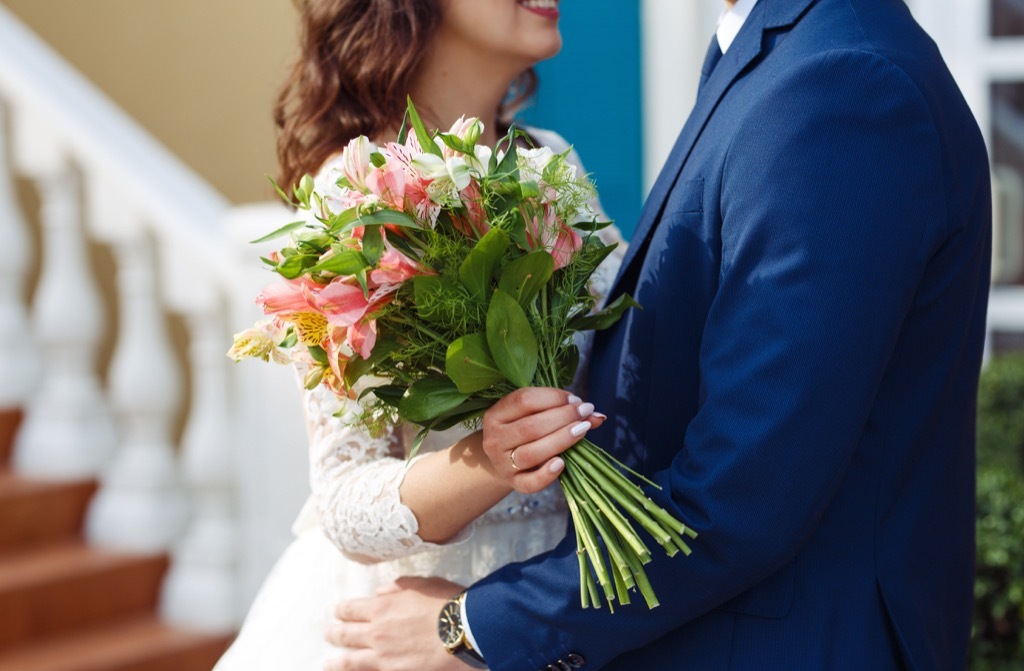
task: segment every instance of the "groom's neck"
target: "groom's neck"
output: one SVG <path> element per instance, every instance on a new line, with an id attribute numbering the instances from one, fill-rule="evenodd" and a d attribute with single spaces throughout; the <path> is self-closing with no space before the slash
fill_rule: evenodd
<path id="1" fill-rule="evenodd" d="M 730 10 L 734 7 L 736 0 L 725 0 L 725 4 L 727 5 Z"/>

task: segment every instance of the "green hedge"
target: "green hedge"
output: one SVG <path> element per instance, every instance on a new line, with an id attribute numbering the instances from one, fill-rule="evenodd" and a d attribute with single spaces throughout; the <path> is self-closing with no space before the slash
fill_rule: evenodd
<path id="1" fill-rule="evenodd" d="M 1024 669 L 1024 355 L 1014 354 L 996 358 L 987 365 L 981 376 L 978 404 L 977 544 L 974 618 L 972 638 L 972 670 L 977 671 L 1004 671 Z"/>

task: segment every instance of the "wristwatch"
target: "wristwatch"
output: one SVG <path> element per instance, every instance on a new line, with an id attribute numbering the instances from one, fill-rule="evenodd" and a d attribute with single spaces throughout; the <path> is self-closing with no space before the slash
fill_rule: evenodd
<path id="1" fill-rule="evenodd" d="M 438 622 L 438 633 L 441 641 L 448 653 L 455 656 L 468 665 L 477 669 L 486 669 L 487 667 L 482 655 L 472 647 L 466 635 L 462 620 L 462 611 L 466 593 L 462 592 L 444 605 L 439 615 Z"/>

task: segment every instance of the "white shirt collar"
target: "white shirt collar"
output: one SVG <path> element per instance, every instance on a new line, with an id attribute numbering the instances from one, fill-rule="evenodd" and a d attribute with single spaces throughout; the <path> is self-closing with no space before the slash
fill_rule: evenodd
<path id="1" fill-rule="evenodd" d="M 729 49 L 757 1 L 758 0 L 738 0 L 732 8 L 724 10 L 719 19 L 717 31 L 717 38 L 723 54 Z"/>

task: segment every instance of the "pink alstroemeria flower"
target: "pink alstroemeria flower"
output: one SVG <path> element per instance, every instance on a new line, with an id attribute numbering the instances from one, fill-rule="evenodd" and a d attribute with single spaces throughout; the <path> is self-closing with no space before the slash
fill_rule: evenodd
<path id="1" fill-rule="evenodd" d="M 531 250 L 544 249 L 553 255 L 556 270 L 568 265 L 575 253 L 582 247 L 582 238 L 576 231 L 558 220 L 554 208 L 550 205 L 544 204 L 539 213 L 531 215 L 527 211 L 522 212 L 526 220 L 526 236 L 528 245 Z"/>
<path id="2" fill-rule="evenodd" d="M 344 151 L 342 161 L 342 170 L 352 187 L 364 192 L 367 190 L 366 179 L 371 167 L 369 139 L 365 136 L 358 136 L 350 141 Z"/>
<path id="3" fill-rule="evenodd" d="M 372 168 L 366 179 L 366 187 L 370 192 L 378 197 L 380 201 L 388 207 L 402 212 L 405 207 L 405 194 L 407 178 L 407 174 L 403 166 L 399 163 L 389 162 L 378 168 Z"/>
<path id="4" fill-rule="evenodd" d="M 436 274 L 433 270 L 418 263 L 396 249 L 385 239 L 385 251 L 381 258 L 377 268 L 370 272 L 370 280 L 372 284 L 381 287 L 385 286 L 397 288 L 398 285 L 418 275 L 432 275 Z"/>
<path id="5" fill-rule="evenodd" d="M 454 226 L 462 233 L 468 237 L 479 239 L 485 235 L 490 229 L 483 203 L 482 195 L 478 182 L 472 181 L 461 193 L 461 199 L 465 210 L 452 212 Z"/>
<path id="6" fill-rule="evenodd" d="M 405 181 L 403 193 L 404 199 L 404 204 L 410 208 L 410 212 L 417 221 L 427 224 L 432 228 L 436 223 L 441 210 L 440 206 L 431 200 L 428 190 L 432 180 L 425 178 L 413 164 L 413 159 L 422 153 L 418 142 L 415 138 L 415 134 L 410 133 L 404 146 L 394 142 L 387 144 L 382 152 L 389 166 L 393 164 L 400 166 L 405 174 Z"/>
<path id="7" fill-rule="evenodd" d="M 347 342 L 352 351 L 357 352 L 364 360 L 369 358 L 376 343 L 377 331 L 375 319 L 366 319 L 350 327 L 347 331 Z"/>

